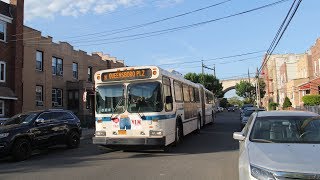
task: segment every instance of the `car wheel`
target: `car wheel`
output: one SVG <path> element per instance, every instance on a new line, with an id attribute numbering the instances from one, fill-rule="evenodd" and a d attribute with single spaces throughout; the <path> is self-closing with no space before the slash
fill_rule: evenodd
<path id="1" fill-rule="evenodd" d="M 80 143 L 80 137 L 79 133 L 75 132 L 76 131 L 71 131 L 68 136 L 67 139 L 67 144 L 68 148 L 75 148 L 79 147 Z"/>
<path id="2" fill-rule="evenodd" d="M 12 155 L 14 159 L 14 160 L 19 161 L 25 160 L 31 156 L 32 150 L 30 143 L 27 139 L 18 139 L 14 144 L 12 150 Z"/>

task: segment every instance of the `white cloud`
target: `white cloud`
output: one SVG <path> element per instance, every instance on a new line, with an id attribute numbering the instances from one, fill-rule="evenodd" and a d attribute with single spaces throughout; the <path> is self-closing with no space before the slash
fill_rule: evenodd
<path id="1" fill-rule="evenodd" d="M 161 0 L 156 3 L 157 5 L 157 7 L 162 8 L 171 7 L 177 5 L 175 4 L 179 4 L 183 2 L 185 0 Z"/>
<path id="2" fill-rule="evenodd" d="M 53 0 L 55 1 L 49 0 L 25 0 L 25 16 L 27 21 L 36 18 L 53 18 L 57 15 L 68 16 L 72 16 L 76 17 L 80 15 L 83 15 L 90 12 L 98 14 L 115 11 L 117 8 L 133 6 L 139 4 L 143 2 L 143 0 Z M 9 1 L 5 0 L 3 1 Z"/>

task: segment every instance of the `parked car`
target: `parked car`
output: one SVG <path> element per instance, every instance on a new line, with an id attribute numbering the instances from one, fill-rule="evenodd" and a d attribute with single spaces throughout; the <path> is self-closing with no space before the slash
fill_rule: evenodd
<path id="1" fill-rule="evenodd" d="M 240 123 L 240 124 L 241 129 L 245 126 L 249 118 L 253 112 L 260 111 L 265 111 L 265 109 L 252 107 L 246 107 L 241 116 Z"/>
<path id="2" fill-rule="evenodd" d="M 239 167 L 239 180 L 258 179 L 319 179 L 320 175 L 320 157 L 319 153 L 320 133 L 320 119 L 319 115 L 311 112 L 285 111 L 266 111 L 262 112 L 256 112 L 251 115 L 245 128 L 240 132 L 235 132 L 232 137 L 240 142 Z"/>
<path id="3" fill-rule="evenodd" d="M 222 107 L 218 107 L 218 112 L 223 112 L 224 110 L 224 108 Z"/>
<path id="4" fill-rule="evenodd" d="M 229 107 L 228 106 L 228 110 L 227 108 L 228 112 L 232 111 L 233 113 L 235 111 L 235 107 L 231 107 L 233 106 Z"/>
<path id="5" fill-rule="evenodd" d="M 33 149 L 38 149 L 60 144 L 66 144 L 70 148 L 75 148 L 79 147 L 82 130 L 80 126 L 80 121 L 71 111 L 61 110 L 43 110 L 45 111 L 30 112 L 19 114 L 14 116 L 6 121 L 0 128 L 0 156 L 5 156 L 10 155 L 16 160 L 24 160 L 28 158 L 31 154 Z"/>

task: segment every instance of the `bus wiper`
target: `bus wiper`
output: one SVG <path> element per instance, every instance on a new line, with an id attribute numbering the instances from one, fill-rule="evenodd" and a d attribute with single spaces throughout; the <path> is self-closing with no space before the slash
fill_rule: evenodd
<path id="1" fill-rule="evenodd" d="M 139 106 L 137 113 L 139 115 L 142 120 L 145 120 L 142 118 L 146 118 L 145 117 L 142 113 L 142 116 L 141 117 L 140 111 L 140 107 Z"/>
<path id="2" fill-rule="evenodd" d="M 266 143 L 273 143 L 273 141 L 264 139 L 252 139 L 252 141 Z"/>
<path id="3" fill-rule="evenodd" d="M 111 118 L 112 120 L 112 117 L 116 111 L 117 111 L 119 106 L 122 102 L 124 98 L 124 96 L 121 97 L 121 98 L 114 109 L 113 114 L 112 112 Z M 120 113 L 115 114 L 117 115 Z"/>

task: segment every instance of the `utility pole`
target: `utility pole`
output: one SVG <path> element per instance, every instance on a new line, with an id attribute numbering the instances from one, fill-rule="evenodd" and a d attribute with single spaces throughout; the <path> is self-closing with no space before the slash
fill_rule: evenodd
<path id="1" fill-rule="evenodd" d="M 259 79 L 260 81 L 259 76 L 259 71 L 257 67 L 257 70 L 256 79 L 257 77 L 256 82 L 257 82 L 256 87 L 256 91 L 257 103 L 257 107 L 260 107 L 261 102 L 260 91 L 260 86 Z"/>
<path id="2" fill-rule="evenodd" d="M 201 60 L 202 64 L 201 68 L 202 66 L 202 83 L 204 86 L 204 65 L 203 60 Z"/>
<path id="3" fill-rule="evenodd" d="M 250 76 L 249 67 L 248 70 L 248 81 L 250 84 Z"/>
<path id="4" fill-rule="evenodd" d="M 216 77 L 216 72 L 215 63 L 213 69 L 214 73 L 214 77 Z"/>

